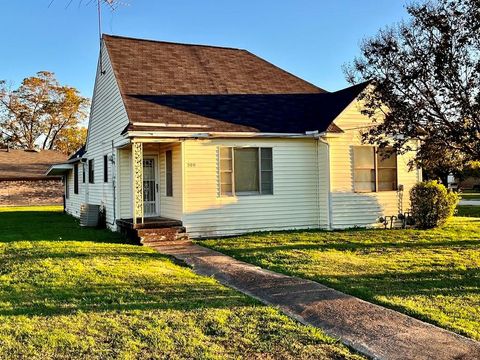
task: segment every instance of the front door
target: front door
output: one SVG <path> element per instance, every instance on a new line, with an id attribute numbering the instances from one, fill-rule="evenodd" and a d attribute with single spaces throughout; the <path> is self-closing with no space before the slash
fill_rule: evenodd
<path id="1" fill-rule="evenodd" d="M 145 157 L 143 161 L 143 180 L 144 202 L 144 216 L 157 216 L 157 179 L 156 162 L 154 157 Z"/>

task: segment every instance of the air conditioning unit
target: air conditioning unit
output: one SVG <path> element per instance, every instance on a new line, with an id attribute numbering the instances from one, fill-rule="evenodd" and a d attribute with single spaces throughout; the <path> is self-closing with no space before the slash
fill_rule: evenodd
<path id="1" fill-rule="evenodd" d="M 98 225 L 100 209 L 100 205 L 88 204 L 81 204 L 80 211 L 80 224 L 81 226 L 90 227 L 95 227 Z"/>

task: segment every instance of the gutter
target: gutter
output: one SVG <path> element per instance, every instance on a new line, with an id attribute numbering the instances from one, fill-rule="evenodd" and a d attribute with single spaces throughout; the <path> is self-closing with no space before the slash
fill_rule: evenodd
<path id="1" fill-rule="evenodd" d="M 174 139 L 185 138 L 194 139 L 198 138 L 203 139 L 228 138 L 301 138 L 312 138 L 312 135 L 308 133 L 271 133 L 249 132 L 191 132 L 169 131 L 128 131 L 125 136 L 130 138 L 134 137 L 147 138 Z"/>

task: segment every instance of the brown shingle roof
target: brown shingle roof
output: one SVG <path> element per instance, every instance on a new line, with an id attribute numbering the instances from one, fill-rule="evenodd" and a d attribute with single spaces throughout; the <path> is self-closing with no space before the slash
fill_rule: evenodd
<path id="1" fill-rule="evenodd" d="M 48 150 L 43 150 L 38 152 L 21 150 L 12 150 L 0 149 L 0 180 L 51 179 L 45 176 L 45 173 L 52 164 L 63 162 L 67 160 L 67 156 L 59 152 Z"/>
<path id="2" fill-rule="evenodd" d="M 130 122 L 126 130 L 228 132 L 248 131 L 262 132 L 299 133 L 312 130 L 326 131 L 336 116 L 353 98 L 346 104 L 344 97 L 330 93 L 285 71 L 245 50 L 209 46 L 181 44 L 104 35 L 104 39 Z"/>

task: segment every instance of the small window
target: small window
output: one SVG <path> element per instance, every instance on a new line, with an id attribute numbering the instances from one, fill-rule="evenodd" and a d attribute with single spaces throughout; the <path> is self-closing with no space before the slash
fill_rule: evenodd
<path id="1" fill-rule="evenodd" d="M 166 156 L 166 196 L 173 196 L 173 171 L 172 156 L 172 152 L 173 151 L 169 150 L 165 152 Z"/>
<path id="2" fill-rule="evenodd" d="M 86 167 L 84 163 L 82 163 L 82 183 L 85 183 L 86 181 L 86 172 L 85 167 Z"/>
<path id="3" fill-rule="evenodd" d="M 378 149 L 372 146 L 357 146 L 353 148 L 354 156 L 354 188 L 355 192 L 393 191 L 397 189 L 397 155 L 389 149 Z"/>
<path id="4" fill-rule="evenodd" d="M 93 184 L 94 182 L 94 159 L 90 159 L 88 162 L 88 177 L 89 183 Z"/>
<path id="5" fill-rule="evenodd" d="M 260 194 L 264 195 L 273 194 L 273 165 L 272 148 L 239 148 L 221 147 L 219 153 L 219 176 L 220 196 L 249 195 Z"/>
<path id="6" fill-rule="evenodd" d="M 104 182 L 108 182 L 108 155 L 104 155 L 103 160 L 104 180 Z"/>
<path id="7" fill-rule="evenodd" d="M 79 174 L 78 163 L 77 163 L 75 164 L 74 165 L 74 194 L 78 194 L 79 192 Z"/>

